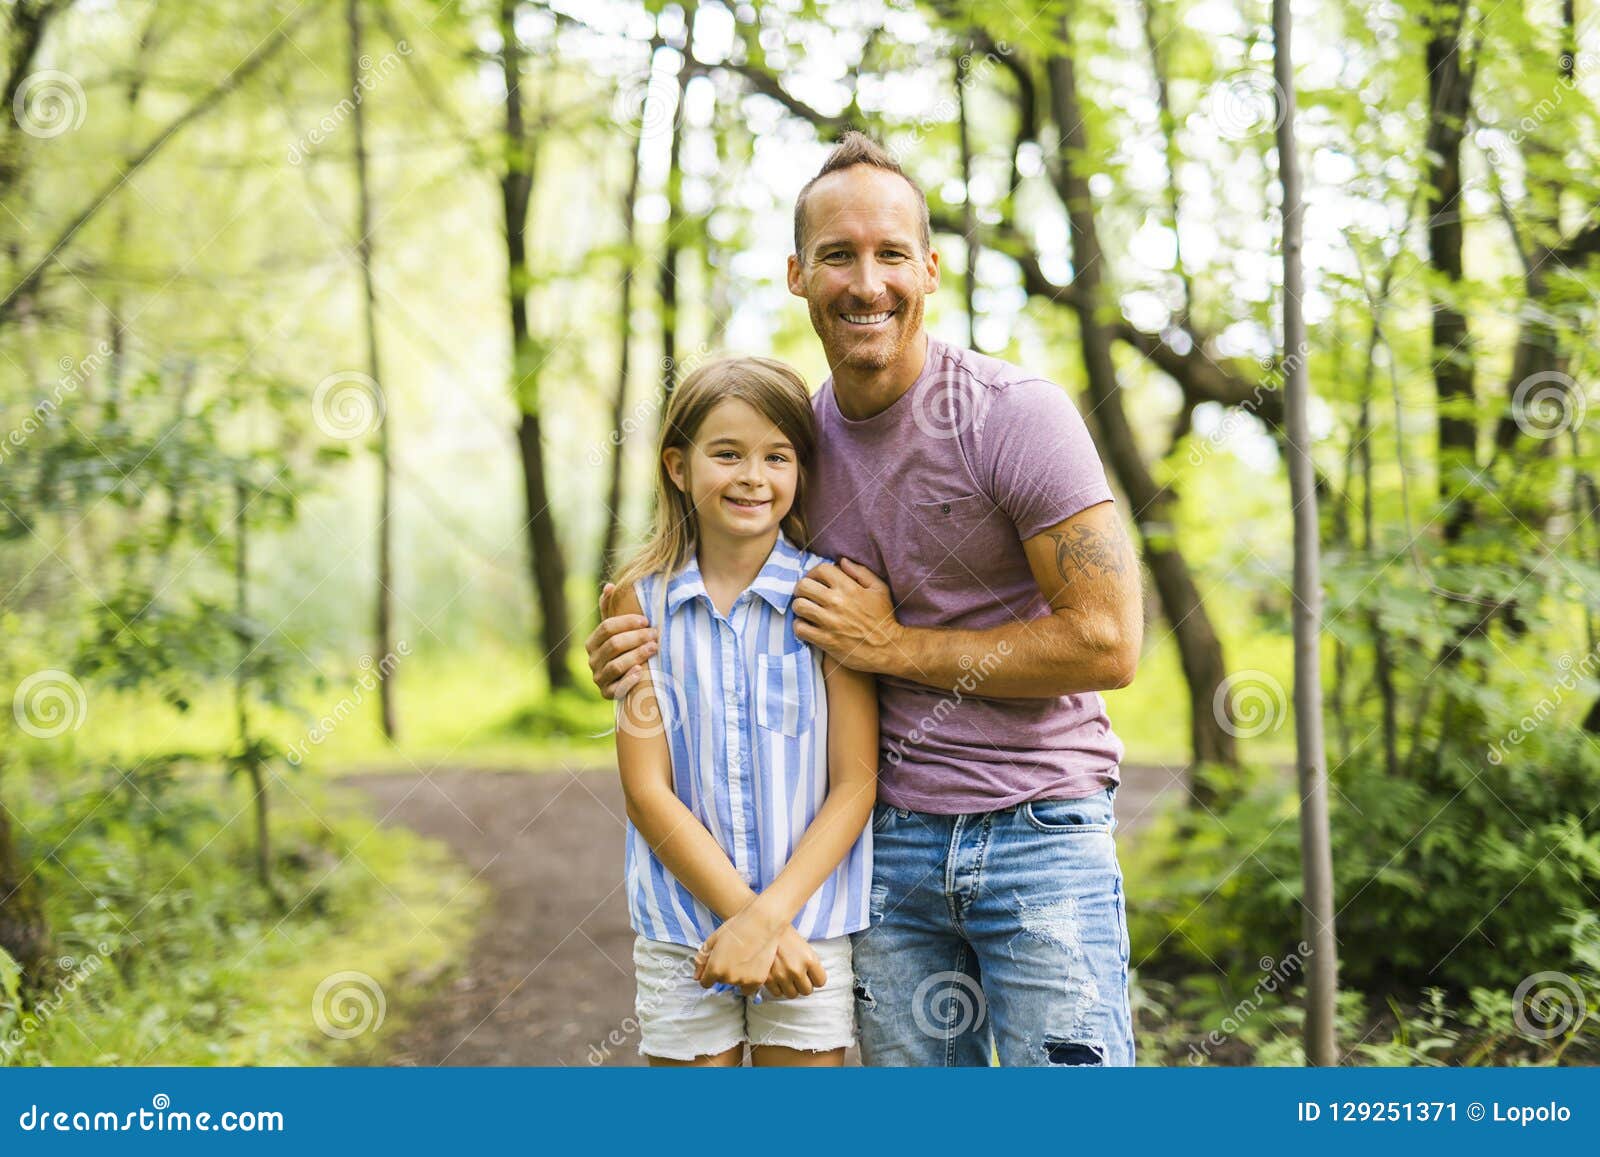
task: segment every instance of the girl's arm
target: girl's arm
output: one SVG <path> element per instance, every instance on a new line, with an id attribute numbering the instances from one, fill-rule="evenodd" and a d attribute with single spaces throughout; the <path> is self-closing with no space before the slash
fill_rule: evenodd
<path id="1" fill-rule="evenodd" d="M 797 845 L 792 857 L 769 887 L 714 935 L 731 935 L 729 928 L 747 923 L 751 937 L 775 936 L 790 923 L 850 851 L 871 816 L 876 796 L 879 742 L 876 688 L 873 676 L 850 670 L 824 655 L 823 668 L 828 704 L 828 795 Z"/>
<path id="2" fill-rule="evenodd" d="M 756 894 L 743 879 L 717 841 L 674 792 L 670 751 L 648 666 L 642 679 L 619 701 L 616 746 L 628 816 L 666 868 L 721 919 L 726 920 L 754 901 Z M 632 586 L 613 589 L 602 612 L 608 617 L 619 614 L 643 614 Z"/>

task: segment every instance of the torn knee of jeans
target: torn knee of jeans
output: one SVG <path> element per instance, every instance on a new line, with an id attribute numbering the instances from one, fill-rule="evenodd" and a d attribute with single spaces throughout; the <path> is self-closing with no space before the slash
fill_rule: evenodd
<path id="1" fill-rule="evenodd" d="M 1052 1040 L 1047 1038 L 1043 1044 L 1049 1065 L 1079 1066 L 1101 1066 L 1105 1063 L 1103 1046 L 1079 1041 Z"/>
<path id="2" fill-rule="evenodd" d="M 870 1008 L 875 1006 L 875 1001 L 864 979 L 857 977 L 854 981 L 854 995 L 856 1000 Z"/>

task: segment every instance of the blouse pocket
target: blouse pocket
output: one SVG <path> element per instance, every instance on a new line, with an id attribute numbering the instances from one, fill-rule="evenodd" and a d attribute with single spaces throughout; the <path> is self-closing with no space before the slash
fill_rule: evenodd
<path id="1" fill-rule="evenodd" d="M 761 727 L 787 735 L 799 735 L 813 717 L 815 704 L 815 682 L 812 650 L 802 650 L 779 654 L 759 654 L 757 663 L 756 716 Z"/>

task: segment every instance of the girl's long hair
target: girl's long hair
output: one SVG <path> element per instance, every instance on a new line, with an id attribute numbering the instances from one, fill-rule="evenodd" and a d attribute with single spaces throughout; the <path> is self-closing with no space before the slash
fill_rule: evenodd
<path id="1" fill-rule="evenodd" d="M 688 458 L 695 437 L 713 406 L 726 399 L 741 399 L 773 423 L 793 445 L 797 461 L 797 482 L 793 504 L 779 527 L 798 547 L 810 546 L 804 515 L 808 473 L 812 464 L 817 442 L 815 416 L 804 380 L 794 369 L 776 360 L 759 357 L 723 357 L 698 366 L 672 392 L 663 422 L 657 457 L 656 502 L 653 531 L 642 549 L 620 569 L 614 580 L 621 590 L 648 575 L 672 576 L 688 563 L 698 546 L 697 524 L 689 496 L 674 485 L 665 465 L 665 450 L 676 447 Z"/>

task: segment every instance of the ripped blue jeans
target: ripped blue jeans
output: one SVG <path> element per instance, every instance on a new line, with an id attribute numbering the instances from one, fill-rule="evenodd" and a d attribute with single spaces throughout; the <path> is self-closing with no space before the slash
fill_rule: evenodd
<path id="1" fill-rule="evenodd" d="M 940 816 L 876 804 L 873 818 L 874 864 L 870 927 L 853 935 L 856 1006 L 863 1062 L 879 1066 L 988 1066 L 994 1051 L 1004 1066 L 1096 1065 L 1132 1066 L 1134 1055 L 1128 985 L 1129 946 L 1120 868 L 1114 845 L 1113 787 L 1080 799 L 1036 801 L 988 813 Z"/>

